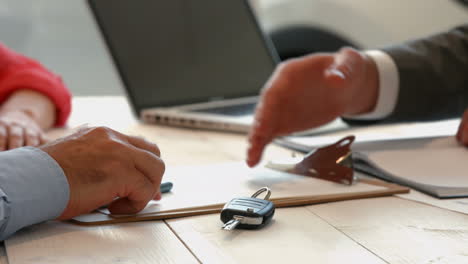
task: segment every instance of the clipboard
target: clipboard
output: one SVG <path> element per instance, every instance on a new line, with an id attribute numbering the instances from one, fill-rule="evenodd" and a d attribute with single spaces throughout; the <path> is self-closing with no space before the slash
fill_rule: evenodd
<path id="1" fill-rule="evenodd" d="M 310 205 L 324 203 L 396 195 L 410 192 L 408 188 L 374 179 L 365 179 L 357 173 L 360 178 L 357 183 L 350 186 L 311 177 L 306 177 L 290 173 L 277 171 L 263 167 L 249 170 L 243 163 L 228 163 L 223 164 L 204 166 L 177 167 L 169 168 L 165 179 L 174 183 L 173 193 L 165 194 L 160 202 L 151 202 L 141 213 L 134 215 L 111 215 L 107 210 L 102 210 L 76 217 L 69 221 L 73 223 L 84 226 L 91 226 L 153 220 L 160 220 L 183 217 L 219 213 L 225 203 L 234 197 L 248 196 L 260 186 L 267 186 L 272 189 L 272 200 L 277 208 Z"/>

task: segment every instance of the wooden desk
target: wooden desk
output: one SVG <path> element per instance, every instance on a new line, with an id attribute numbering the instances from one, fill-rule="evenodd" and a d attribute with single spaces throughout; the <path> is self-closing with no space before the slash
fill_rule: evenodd
<path id="1" fill-rule="evenodd" d="M 277 210 L 273 224 L 260 231 L 243 231 L 227 232 L 220 230 L 219 215 L 209 215 L 171 220 L 134 223 L 88 228 L 63 223 L 51 222 L 28 228 L 6 242 L 9 264 L 22 263 L 236 263 L 468 263 L 468 215 L 453 212 L 394 197 L 382 198 L 350 201 Z M 92 125 L 104 124 L 124 132 L 144 136 L 158 143 L 167 166 L 202 164 L 244 160 L 246 145 L 245 136 L 241 135 L 155 126 L 139 124 L 129 113 L 128 106 L 124 98 L 76 98 L 70 125 L 74 126 L 86 122 Z M 267 158 L 289 155 L 290 151 L 272 145 L 267 152 Z M 59 130 L 51 132 L 52 137 L 67 131 Z"/>

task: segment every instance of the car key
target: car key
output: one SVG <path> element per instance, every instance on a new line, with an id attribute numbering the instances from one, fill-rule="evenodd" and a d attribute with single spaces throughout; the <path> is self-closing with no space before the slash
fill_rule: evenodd
<path id="1" fill-rule="evenodd" d="M 275 208 L 274 203 L 268 200 L 271 194 L 271 190 L 267 187 L 263 187 L 256 192 L 250 197 L 235 198 L 225 205 L 221 212 L 221 220 L 224 224 L 221 229 L 228 230 L 232 230 L 236 228 L 245 229 L 257 229 L 261 228 L 269 223 L 274 215 Z M 264 199 L 257 198 L 262 192 L 267 192 Z"/>

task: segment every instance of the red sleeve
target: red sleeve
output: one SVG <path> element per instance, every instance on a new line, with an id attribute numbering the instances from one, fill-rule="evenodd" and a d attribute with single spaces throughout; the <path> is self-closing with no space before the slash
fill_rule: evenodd
<path id="1" fill-rule="evenodd" d="M 12 93 L 20 89 L 27 89 L 39 92 L 50 98 L 55 105 L 56 111 L 56 126 L 62 126 L 66 123 L 71 111 L 71 94 L 65 86 L 60 77 L 47 70 L 39 63 L 33 60 L 15 52 L 0 44 L 0 104 L 4 102 Z"/>

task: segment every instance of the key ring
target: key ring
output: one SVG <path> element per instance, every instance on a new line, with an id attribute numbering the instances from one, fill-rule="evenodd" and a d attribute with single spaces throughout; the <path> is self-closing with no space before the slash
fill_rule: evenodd
<path id="1" fill-rule="evenodd" d="M 250 197 L 255 198 L 261 194 L 265 192 L 267 192 L 264 198 L 262 199 L 266 200 L 270 200 L 269 199 L 271 195 L 271 190 L 267 187 L 263 187 L 258 190 Z"/>

